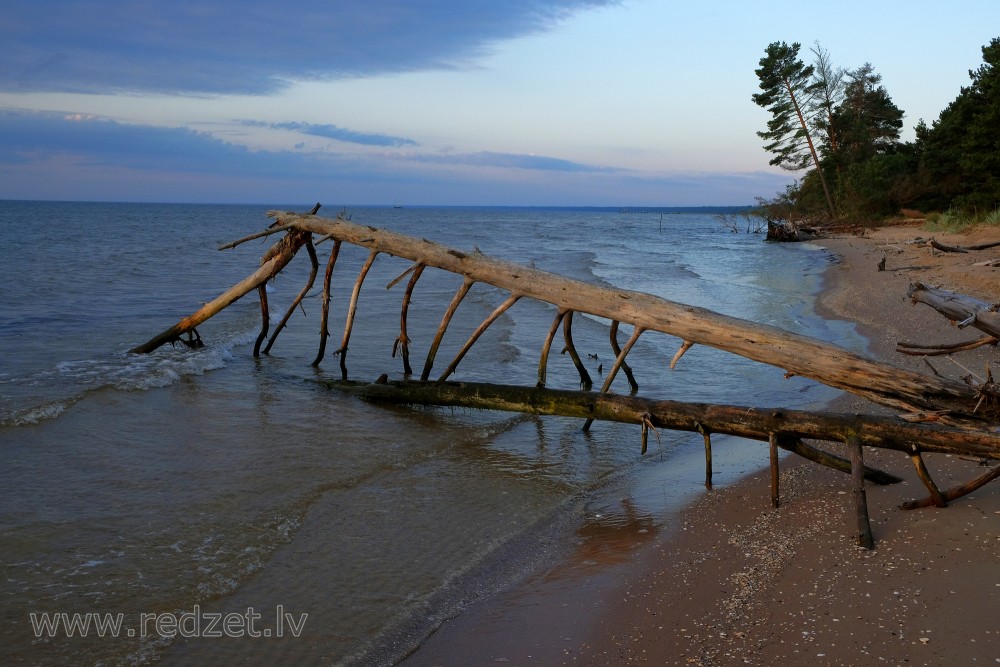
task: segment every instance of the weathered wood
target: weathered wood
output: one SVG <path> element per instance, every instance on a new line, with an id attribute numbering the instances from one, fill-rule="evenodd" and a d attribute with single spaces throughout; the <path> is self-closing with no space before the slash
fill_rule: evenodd
<path id="1" fill-rule="evenodd" d="M 462 285 L 457 291 L 445 312 L 428 352 L 420 379 L 425 382 L 429 377 L 438 350 L 443 339 L 445 333 L 455 313 L 469 291 L 474 284 L 473 280 L 466 278 Z"/>
<path id="2" fill-rule="evenodd" d="M 590 375 L 576 350 L 572 335 L 573 310 L 569 310 L 566 315 L 563 321 L 563 327 L 565 347 L 564 352 L 568 353 L 578 372 L 580 379 L 580 385 L 582 389 L 587 390 L 591 389 L 593 383 Z"/>
<path id="3" fill-rule="evenodd" d="M 670 369 L 674 370 L 678 362 L 685 352 L 690 349 L 694 345 L 689 341 L 683 341 L 682 344 L 671 360 L 669 364 Z"/>
<path id="4" fill-rule="evenodd" d="M 997 304 L 991 304 L 973 297 L 929 286 L 916 281 L 909 286 L 907 294 L 914 303 L 923 303 L 930 306 L 961 328 L 971 326 L 993 337 L 1000 337 L 1000 312 Z"/>
<path id="5" fill-rule="evenodd" d="M 477 328 L 472 334 L 440 377 L 438 381 L 444 381 L 454 372 L 460 362 L 479 338 L 493 322 L 511 307 L 520 299 L 520 295 L 511 295 L 486 318 Z"/>
<path id="6" fill-rule="evenodd" d="M 953 487 L 941 493 L 942 498 L 946 503 L 973 492 L 988 483 L 996 479 L 1000 478 L 1000 464 L 993 467 L 990 471 L 964 484 Z M 935 498 L 929 496 L 921 500 L 907 501 L 900 505 L 900 509 L 909 510 L 932 506 L 937 502 Z"/>
<path id="7" fill-rule="evenodd" d="M 546 386 L 547 372 L 547 362 L 552 343 L 559 328 L 568 313 L 564 310 L 558 310 L 556 315 L 545 339 L 540 356 L 538 371 L 537 387 L 542 388 Z"/>
<path id="8" fill-rule="evenodd" d="M 958 352 L 971 350 L 986 345 L 996 346 L 1000 342 L 1000 338 L 992 336 L 986 336 L 972 341 L 948 344 L 921 344 L 902 342 L 897 342 L 896 351 L 903 354 L 914 356 L 939 356 L 952 354 Z"/>
<path id="9" fill-rule="evenodd" d="M 771 502 L 773 508 L 778 508 L 780 503 L 779 481 L 780 477 L 779 472 L 778 441 L 779 436 L 775 433 L 770 433 L 768 438 L 769 444 L 770 482 Z"/>
<path id="10" fill-rule="evenodd" d="M 584 418 L 606 421 L 641 424 L 643 415 L 649 413 L 652 426 L 673 430 L 732 435 L 766 442 L 772 432 L 787 437 L 844 442 L 851 434 L 865 446 L 901 451 L 909 455 L 914 441 L 925 452 L 958 454 L 1000 460 L 1000 433 L 959 428 L 938 423 L 910 423 L 898 417 L 793 410 L 647 399 L 634 396 L 480 383 L 446 382 L 390 381 L 382 384 L 348 383 L 324 383 L 331 387 L 353 392 L 368 400 L 387 403 L 449 406 Z"/>
<path id="11" fill-rule="evenodd" d="M 914 447 L 911 453 L 911 459 L 919 478 L 928 490 L 929 496 L 936 507 L 945 507 L 947 502 L 931 477 L 921 454 L 918 448 Z"/>
<path id="12" fill-rule="evenodd" d="M 951 253 L 968 253 L 967 249 L 960 247 L 943 244 L 932 237 L 927 243 L 928 246 L 941 251 Z"/>
<path id="13" fill-rule="evenodd" d="M 810 227 L 803 227 L 792 221 L 779 221 L 767 220 L 767 229 L 766 240 L 780 242 L 795 242 L 811 240 L 816 238 L 819 234 L 817 229 Z"/>
<path id="14" fill-rule="evenodd" d="M 307 240 L 305 244 L 311 263 L 311 269 L 305 285 L 303 287 L 290 305 L 282 319 L 276 327 L 274 332 L 270 337 L 266 346 L 263 351 L 265 355 L 269 354 L 270 350 L 276 341 L 277 337 L 284 328 L 297 307 L 299 307 L 303 299 L 312 287 L 318 272 L 319 264 L 317 255 L 311 240 Z"/>
<path id="15" fill-rule="evenodd" d="M 320 340 L 317 355 L 311 365 L 317 368 L 325 356 L 325 351 L 329 335 L 328 327 L 329 315 L 329 310 L 331 298 L 332 275 L 337 261 L 342 243 L 341 241 L 335 241 L 330 253 L 325 271 L 321 307 L 321 321 Z"/>
<path id="16" fill-rule="evenodd" d="M 356 316 L 357 306 L 360 294 L 364 281 L 374 262 L 378 254 L 378 251 L 372 250 L 362 267 L 355 282 L 350 302 L 348 308 L 348 312 L 341 346 L 335 354 L 339 355 L 339 361 L 342 374 L 342 379 L 346 380 L 348 375 L 346 364 L 346 360 L 349 342 L 352 334 L 354 320 Z"/>
<path id="17" fill-rule="evenodd" d="M 616 354 L 616 358 L 606 377 L 601 389 L 601 393 L 608 393 L 619 369 L 624 370 L 628 378 L 633 394 L 637 391 L 638 387 L 630 368 L 624 360 L 643 332 L 642 328 L 637 326 L 623 348 L 618 346 L 617 339 L 618 322 L 614 322 L 611 328 L 611 337 L 612 347 Z M 593 419 L 588 419 L 583 428 L 586 432 L 593 423 Z"/>
<path id="18" fill-rule="evenodd" d="M 772 327 L 716 313 L 703 308 L 675 303 L 649 294 L 599 286 L 476 253 L 464 253 L 433 242 L 343 221 L 281 212 L 270 212 L 286 225 L 299 230 L 331 235 L 344 241 L 433 266 L 528 297 L 552 304 L 559 308 L 591 314 L 676 336 L 686 341 L 720 348 L 747 358 L 784 368 L 788 373 L 805 376 L 886 405 L 910 411 L 948 409 L 955 419 L 994 420 L 994 414 L 974 414 L 976 391 L 961 382 L 900 369 L 811 338 Z"/>
<path id="19" fill-rule="evenodd" d="M 425 269 L 425 265 L 417 263 L 411 267 L 398 278 L 387 286 L 389 290 L 394 284 L 408 273 L 413 272 L 407 285 L 402 302 L 400 320 L 400 333 L 394 343 L 392 357 L 396 356 L 397 350 L 401 355 L 404 366 L 404 373 L 407 377 L 413 374 L 412 368 L 409 362 L 409 345 L 410 341 L 407 331 L 407 317 L 408 309 L 412 299 L 412 294 L 417 282 Z"/>
<path id="20" fill-rule="evenodd" d="M 860 544 L 871 549 L 873 542 L 864 486 L 865 478 L 888 484 L 900 479 L 863 465 L 864 445 L 907 452 L 931 495 L 926 501 L 940 506 L 1000 476 L 1000 467 L 965 485 L 941 493 L 932 481 L 920 453 L 939 451 L 1000 460 L 1000 389 L 987 366 L 986 379 L 959 381 L 898 368 L 807 337 L 643 293 L 599 286 L 475 253 L 467 253 L 428 241 L 319 216 L 269 211 L 279 220 L 265 232 L 247 237 L 229 246 L 280 231 L 286 235 L 266 252 L 257 271 L 178 324 L 131 351 L 141 353 L 178 340 L 195 348 L 201 342 L 194 327 L 256 288 L 260 294 L 263 322 L 254 355 L 267 335 L 269 319 L 265 283 L 285 267 L 301 247 L 306 246 L 312 263 L 311 275 L 265 348 L 266 354 L 285 323 L 310 288 L 319 268 L 311 234 L 335 240 L 324 279 L 320 351 L 313 365 L 319 365 L 325 349 L 332 273 L 342 242 L 367 248 L 370 253 L 356 280 L 339 355 L 343 381 L 334 385 L 359 392 L 365 399 L 431 405 L 446 405 L 585 418 L 587 427 L 597 419 L 641 424 L 641 452 L 646 453 L 650 429 L 659 438 L 657 427 L 702 433 L 705 447 L 707 488 L 712 484 L 712 432 L 769 442 L 772 504 L 779 506 L 778 448 L 852 474 Z M 785 376 L 800 375 L 913 414 L 890 417 L 653 400 L 609 394 L 617 370 L 624 369 L 634 394 L 638 387 L 624 358 L 646 330 L 678 337 L 683 343 L 669 364 L 672 369 L 691 345 L 704 344 L 785 370 Z M 399 334 L 392 353 L 402 348 L 405 375 L 410 376 L 406 317 L 415 284 L 426 266 L 463 276 L 463 283 L 446 311 L 428 352 L 420 382 L 390 382 L 384 373 L 376 384 L 360 386 L 347 382 L 346 356 L 362 284 L 379 254 L 397 255 L 415 263 L 386 288 L 413 272 L 403 299 Z M 543 345 L 536 388 L 444 382 L 490 324 L 521 298 L 530 298 L 556 306 L 556 316 Z M 560 323 L 583 388 L 590 389 L 591 379 L 574 348 L 570 326 L 576 310 L 611 321 L 610 336 L 615 359 L 600 393 L 544 389 L 547 358 Z M 442 339 L 460 303 L 477 281 L 508 291 L 509 297 L 478 327 L 436 383 L 426 382 Z M 916 283 L 908 292 L 913 300 L 927 303 L 963 326 L 975 326 L 996 339 L 1000 333 L 998 306 Z M 846 443 L 850 459 L 839 458 L 801 441 L 805 438 Z M 632 325 L 633 333 L 623 349 L 616 340 L 621 322 Z"/>
<path id="21" fill-rule="evenodd" d="M 778 446 L 811 461 L 842 472 L 850 474 L 851 470 L 851 464 L 849 460 L 808 444 L 799 439 L 787 438 L 779 441 Z M 865 480 L 881 485 L 889 485 L 903 482 L 903 478 L 875 468 L 864 466 Z"/>
<path id="22" fill-rule="evenodd" d="M 250 292 L 262 288 L 266 282 L 279 273 L 294 257 L 296 253 L 309 237 L 308 231 L 292 230 L 268 250 L 261 262 L 260 267 L 252 274 L 227 290 L 192 314 L 182 319 L 176 324 L 148 341 L 131 349 L 131 353 L 149 353 L 165 344 L 178 341 L 182 335 L 192 331 L 198 326 Z"/>
<path id="23" fill-rule="evenodd" d="M 858 545 L 869 550 L 874 549 L 874 539 L 871 527 L 868 509 L 863 470 L 863 453 L 861 441 L 855 434 L 851 433 L 845 440 L 849 453 L 852 466 L 852 484 L 858 528 Z"/>
<path id="24" fill-rule="evenodd" d="M 711 436 L 711 432 L 699 422 L 695 422 L 695 430 L 702 434 L 704 442 L 706 468 L 705 483 L 706 488 L 712 489 L 713 465 L 712 447 Z"/>
<path id="25" fill-rule="evenodd" d="M 620 325 L 619 321 L 616 320 L 612 322 L 609 332 L 611 346 L 616 358 L 611 370 L 609 372 L 602 391 L 607 391 L 610 387 L 610 385 L 620 368 L 625 374 L 629 384 L 630 390 L 634 393 L 638 391 L 639 387 L 630 365 L 624 360 L 633 345 L 637 342 L 638 338 L 643 331 L 642 327 L 637 326 L 627 342 L 625 348 L 620 347 L 617 338 Z"/>

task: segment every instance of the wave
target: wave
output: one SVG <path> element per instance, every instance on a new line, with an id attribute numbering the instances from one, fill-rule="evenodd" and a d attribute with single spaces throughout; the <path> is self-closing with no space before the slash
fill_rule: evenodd
<path id="1" fill-rule="evenodd" d="M 50 368 L 22 376 L 6 375 L 0 378 L 0 392 L 6 394 L 0 417 L 0 427 L 12 427 L 29 425 L 58 417 L 74 404 L 90 393 L 108 389 L 124 391 L 141 391 L 169 386 L 187 377 L 200 375 L 223 367 L 232 360 L 234 349 L 252 343 L 256 337 L 255 330 L 247 329 L 233 334 L 221 342 L 196 350 L 181 348 L 164 347 L 151 354 L 141 355 L 122 352 L 101 358 L 60 361 Z M 15 391 L 3 391 L 5 385 L 13 387 Z"/>

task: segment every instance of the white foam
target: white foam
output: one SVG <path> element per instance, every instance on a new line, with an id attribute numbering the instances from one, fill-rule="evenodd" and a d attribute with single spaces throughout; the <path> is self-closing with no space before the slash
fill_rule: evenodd
<path id="1" fill-rule="evenodd" d="M 14 384 L 20 387 L 34 387 L 34 397 L 22 399 L 23 402 L 36 401 L 36 405 L 13 406 L 8 414 L 0 415 L 0 426 L 21 426 L 34 424 L 58 417 L 88 392 L 108 388 L 124 391 L 141 391 L 170 386 L 185 377 L 202 375 L 207 372 L 225 367 L 234 357 L 234 348 L 254 342 L 256 335 L 254 331 L 243 331 L 218 344 L 207 346 L 198 350 L 166 347 L 146 356 L 123 352 L 102 358 L 67 360 L 59 361 L 51 367 L 23 377 L 4 378 L 3 384 Z"/>

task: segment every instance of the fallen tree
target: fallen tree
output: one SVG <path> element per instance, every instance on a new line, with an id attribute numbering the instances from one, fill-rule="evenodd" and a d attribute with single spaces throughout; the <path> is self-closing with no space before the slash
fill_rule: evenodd
<path id="1" fill-rule="evenodd" d="M 991 304 L 969 296 L 929 286 L 917 281 L 908 287 L 908 295 L 914 303 L 923 303 L 935 309 L 960 329 L 970 326 L 988 334 L 978 339 L 951 344 L 926 344 L 901 342 L 897 343 L 897 351 L 911 355 L 943 355 L 972 349 L 986 345 L 996 346 L 1000 339 L 1000 304 Z M 991 395 L 994 401 L 1000 400 L 1000 394 L 995 387 L 988 386 L 988 379 L 978 383 L 979 395 Z"/>
<path id="2" fill-rule="evenodd" d="M 808 337 L 639 292 L 599 286 L 484 255 L 478 251 L 463 251 L 428 241 L 339 219 L 316 217 L 317 206 L 310 215 L 270 211 L 277 221 L 268 229 L 222 247 L 231 248 L 251 239 L 282 232 L 287 234 L 265 254 L 257 271 L 193 314 L 131 351 L 146 354 L 167 343 L 201 341 L 195 327 L 244 295 L 257 289 L 261 303 L 262 328 L 253 352 L 257 356 L 270 329 L 265 283 L 282 269 L 302 246 L 308 250 L 312 267 L 306 285 L 262 350 L 267 354 L 291 313 L 312 285 L 319 267 L 315 246 L 328 239 L 334 240 L 324 275 L 319 353 L 312 365 L 319 365 L 324 357 L 332 275 L 343 242 L 367 248 L 370 254 L 355 279 L 339 355 L 342 380 L 347 380 L 346 358 L 362 284 L 380 253 L 409 259 L 414 264 L 388 286 L 410 276 L 402 301 L 399 333 L 392 354 L 401 353 L 406 376 L 410 375 L 407 311 L 420 276 L 431 267 L 463 276 L 463 283 L 446 309 L 424 362 L 420 378 L 423 392 L 457 386 L 444 383 L 490 325 L 522 297 L 554 305 L 557 312 L 542 346 L 536 388 L 520 403 L 508 401 L 514 388 L 483 398 L 482 390 L 467 385 L 423 400 L 427 404 L 449 405 L 445 400 L 467 400 L 470 407 L 533 412 L 559 397 L 560 411 L 540 414 L 577 414 L 586 419 L 585 429 L 595 420 L 615 419 L 613 406 L 623 407 L 622 399 L 608 393 L 618 370 L 627 372 L 633 391 L 638 388 L 625 359 L 640 336 L 650 331 L 677 336 L 682 343 L 670 363 L 671 369 L 693 344 L 707 345 L 785 370 L 785 376 L 801 375 L 907 413 L 902 419 L 858 415 L 846 421 L 819 413 L 774 411 L 769 419 L 781 420 L 780 424 L 749 417 L 753 409 L 705 404 L 674 404 L 666 414 L 664 404 L 645 406 L 638 418 L 633 405 L 631 419 L 640 419 L 644 441 L 651 428 L 699 429 L 705 438 L 709 466 L 706 477 L 710 481 L 710 433 L 723 432 L 769 441 L 776 488 L 777 448 L 784 447 L 817 460 L 802 437 L 845 442 L 851 455 L 850 463 L 840 462 L 854 474 L 861 542 L 870 547 L 870 531 L 864 499 L 862 445 L 904 450 L 910 455 L 935 505 L 947 502 L 929 478 L 920 451 L 944 451 L 1000 459 L 1000 437 L 993 430 L 1000 419 L 1000 405 L 989 399 L 993 380 L 964 382 L 902 369 Z M 589 389 L 591 381 L 572 344 L 571 323 L 576 311 L 609 319 L 614 358 L 599 394 L 580 391 L 569 397 L 545 389 L 547 355 L 558 329 L 562 326 L 566 349 L 579 371 L 581 385 Z M 442 338 L 469 289 L 479 281 L 505 290 L 510 294 L 476 329 L 432 386 L 428 382 Z M 631 336 L 624 346 L 618 346 L 616 333 L 621 323 L 633 325 Z M 394 389 L 416 403 L 416 385 Z M 589 408 L 575 407 L 582 400 Z M 936 421 L 941 424 L 910 423 Z"/>
<path id="3" fill-rule="evenodd" d="M 902 481 L 898 477 L 863 465 L 862 446 L 900 451 L 909 456 L 918 476 L 927 489 L 929 496 L 902 504 L 903 510 L 932 506 L 944 507 L 948 502 L 972 492 L 1000 476 L 1000 465 L 971 481 L 941 492 L 926 467 L 923 453 L 968 454 L 984 460 L 1000 460 L 1000 434 L 990 431 L 974 431 L 937 424 L 911 423 L 897 417 L 791 410 L 649 399 L 583 391 L 572 391 L 478 383 L 388 381 L 384 376 L 374 383 L 328 382 L 327 387 L 357 394 L 369 401 L 398 404 L 448 406 L 516 412 L 638 424 L 642 427 L 642 453 L 646 451 L 648 430 L 657 428 L 700 433 L 704 438 L 706 454 L 706 486 L 711 486 L 712 470 L 711 435 L 721 434 L 768 442 L 771 449 L 771 499 L 776 507 L 779 501 L 777 448 L 785 449 L 817 463 L 852 474 L 858 505 L 860 543 L 870 549 L 873 543 L 863 488 L 865 478 L 883 485 Z M 803 442 L 804 439 L 839 442 L 845 445 L 852 457 L 845 459 Z"/>
<path id="4" fill-rule="evenodd" d="M 914 303 L 923 303 L 933 308 L 954 323 L 959 328 L 972 327 L 981 331 L 994 338 L 1000 338 L 1000 304 L 992 304 L 967 295 L 929 286 L 916 281 L 909 286 L 907 294 Z"/>

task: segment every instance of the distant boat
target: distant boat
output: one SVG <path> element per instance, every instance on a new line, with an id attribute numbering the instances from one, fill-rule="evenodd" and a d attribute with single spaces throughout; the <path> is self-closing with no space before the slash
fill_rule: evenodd
<path id="1" fill-rule="evenodd" d="M 393 208 L 396 209 L 402 209 L 403 207 L 403 205 L 398 203 L 399 202 L 394 201 Z"/>

